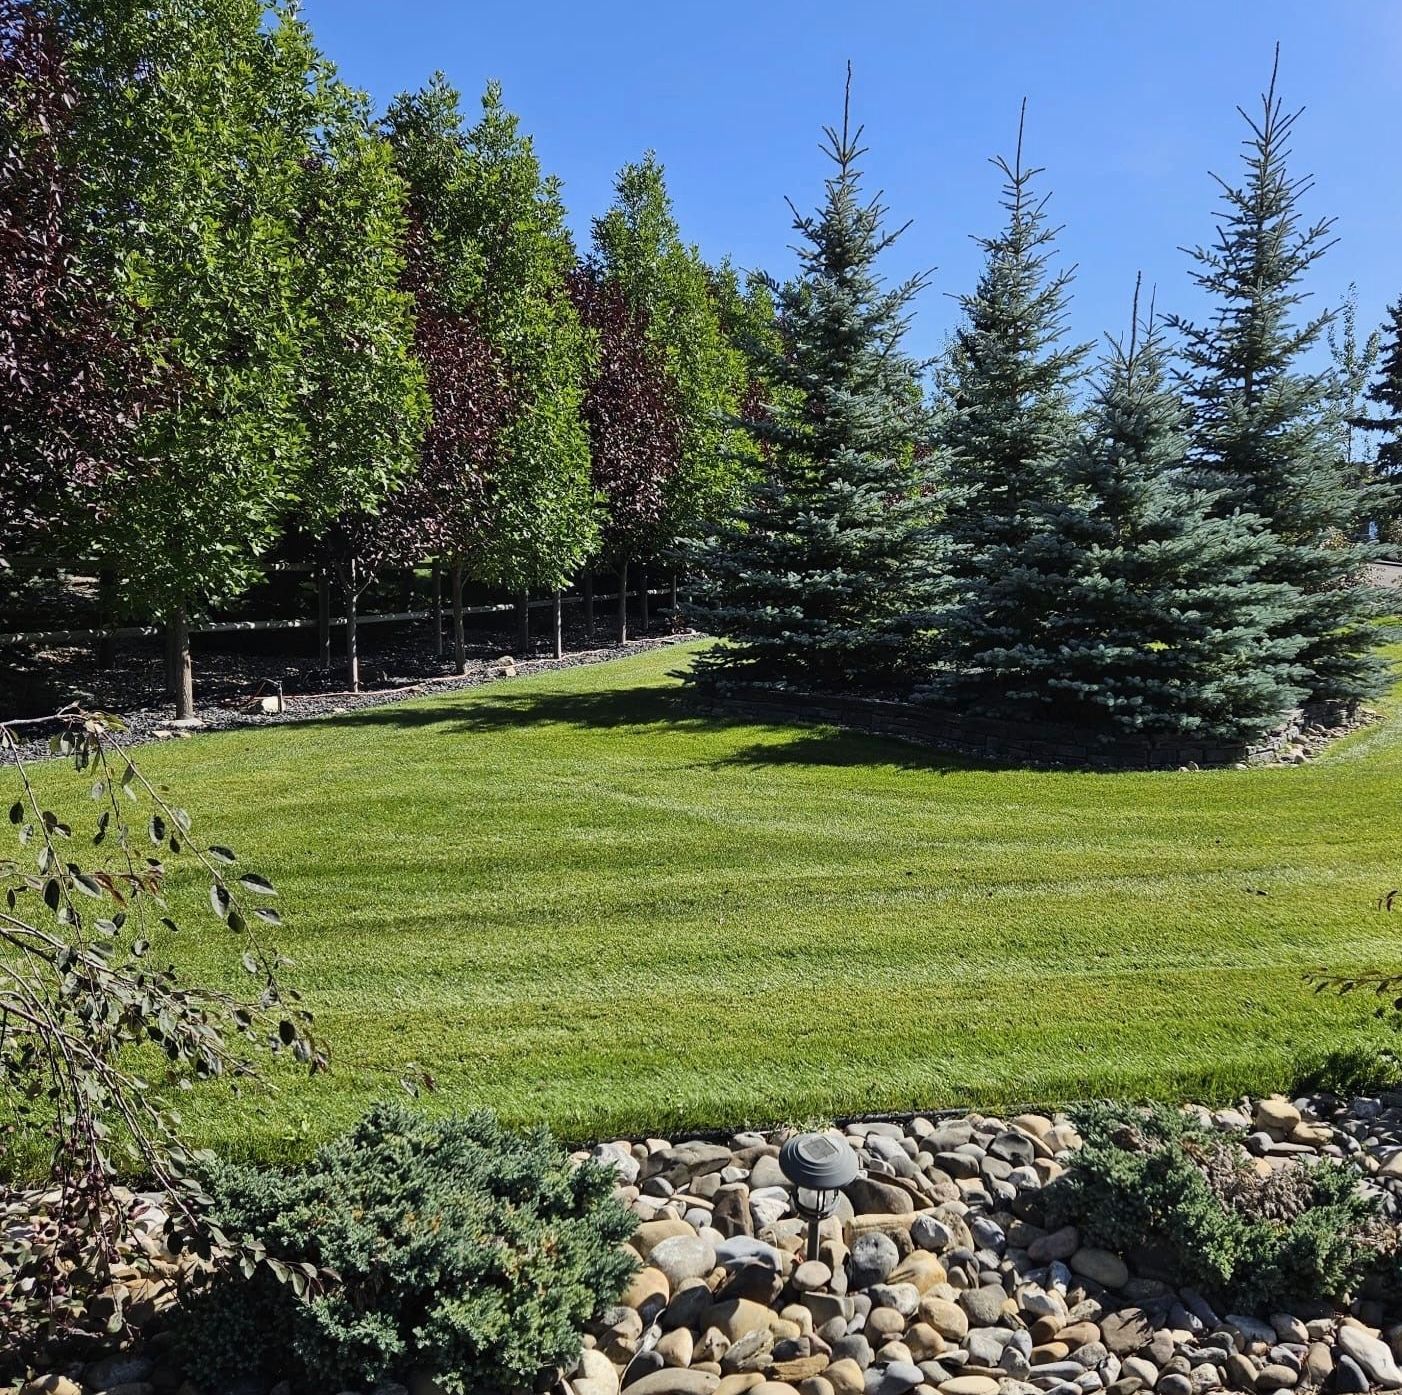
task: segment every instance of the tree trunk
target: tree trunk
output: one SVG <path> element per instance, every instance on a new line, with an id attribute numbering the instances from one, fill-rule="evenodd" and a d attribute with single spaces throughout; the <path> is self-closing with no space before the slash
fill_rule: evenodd
<path id="1" fill-rule="evenodd" d="M 319 668 L 329 673 L 331 665 L 331 576 L 329 567 L 325 567 L 318 573 L 317 582 L 318 614 L 318 640 Z"/>
<path id="2" fill-rule="evenodd" d="M 346 584 L 346 654 L 348 687 L 350 692 L 357 693 L 360 689 L 360 679 L 358 649 L 358 579 L 356 561 L 351 559 L 348 566 Z"/>
<path id="3" fill-rule="evenodd" d="M 594 642 L 595 624 L 594 601 L 594 578 L 592 572 L 587 570 L 583 576 L 583 595 L 584 621 L 586 640 L 590 645 Z"/>
<path id="4" fill-rule="evenodd" d="M 640 631 L 644 636 L 648 631 L 650 625 L 647 571 L 645 565 L 640 565 L 639 570 L 640 604 Z"/>
<path id="5" fill-rule="evenodd" d="M 450 572 L 451 604 L 453 623 L 454 670 L 459 676 L 466 673 L 465 639 L 463 617 L 463 571 L 461 559 L 454 559 Z"/>
<path id="6" fill-rule="evenodd" d="M 523 589 L 518 594 L 516 603 L 517 617 L 517 641 L 518 657 L 524 659 L 529 657 L 531 648 L 529 597 L 529 592 Z"/>
<path id="7" fill-rule="evenodd" d="M 193 691 L 193 669 L 189 635 L 188 612 L 182 604 L 173 612 L 170 627 L 176 714 L 177 720 L 192 718 L 195 714 Z"/>
<path id="8" fill-rule="evenodd" d="M 552 612 L 553 652 L 555 660 L 563 659 L 564 655 L 562 624 L 562 592 L 558 589 L 554 591 Z"/>
<path id="9" fill-rule="evenodd" d="M 677 575 L 673 572 L 670 583 L 670 606 L 672 613 L 672 621 L 675 628 L 679 622 L 678 612 L 679 608 L 678 582 Z"/>
<path id="10" fill-rule="evenodd" d="M 441 660 L 444 649 L 442 591 L 442 574 L 440 565 L 436 560 L 432 566 L 433 598 L 434 653 L 436 658 Z"/>
<path id="11" fill-rule="evenodd" d="M 626 559 L 620 564 L 618 576 L 618 589 L 617 628 L 616 633 L 617 641 L 621 644 L 626 643 L 628 636 L 627 611 L 627 592 L 629 565 Z"/>

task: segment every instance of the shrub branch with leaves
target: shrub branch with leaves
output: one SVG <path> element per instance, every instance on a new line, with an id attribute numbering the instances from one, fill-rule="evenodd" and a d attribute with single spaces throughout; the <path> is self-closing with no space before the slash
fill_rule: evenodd
<path id="1" fill-rule="evenodd" d="M 8 818 L 18 843 L 16 856 L 0 860 L 0 1100 L 9 1119 L 0 1134 L 0 1174 L 21 1182 L 34 1167 L 36 1147 L 48 1149 L 48 1189 L 59 1197 L 48 1224 L 8 1238 L 0 1248 L 0 1345 L 18 1349 L 83 1327 L 86 1297 L 107 1283 L 130 1221 L 115 1191 L 119 1171 L 149 1178 L 172 1198 L 165 1243 L 174 1254 L 189 1245 L 204 1256 L 227 1239 L 201 1223 L 202 1193 L 166 1094 L 217 1077 L 238 1085 L 255 1076 L 259 1056 L 290 1056 L 314 1073 L 327 1068 L 326 1054 L 314 1035 L 312 1015 L 280 977 L 289 962 L 265 937 L 281 920 L 267 901 L 277 894 L 266 877 L 242 869 L 232 849 L 195 838 L 190 815 L 144 775 L 119 737 L 122 725 L 113 718 L 70 710 L 59 715 L 49 751 L 84 782 L 95 810 L 89 836 L 48 808 L 40 792 L 53 781 L 35 778 L 24 757 L 19 724 L 0 724 L 0 749 L 18 779 Z M 242 965 L 257 987 L 246 995 L 189 983 L 151 958 L 158 933 L 180 931 L 167 899 L 168 858 L 191 859 L 208 875 L 210 908 L 240 943 Z"/>

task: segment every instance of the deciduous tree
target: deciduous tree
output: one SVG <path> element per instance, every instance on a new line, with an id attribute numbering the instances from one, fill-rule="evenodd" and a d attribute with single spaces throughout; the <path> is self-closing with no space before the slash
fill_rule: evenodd
<path id="1" fill-rule="evenodd" d="M 260 563 L 298 490 L 306 455 L 300 407 L 299 197 L 304 181 L 314 51 L 306 27 L 283 4 L 244 0 L 52 0 L 66 38 L 77 96 L 75 157 L 84 171 L 84 260 L 95 276 L 110 277 L 129 332 L 142 321 L 150 324 L 152 362 L 172 365 L 173 387 L 141 421 L 133 465 L 117 468 L 106 483 L 100 551 L 132 608 L 166 617 L 173 639 L 178 715 L 194 710 L 187 627 L 191 613 L 232 598 L 261 575 Z"/>
<path id="2" fill-rule="evenodd" d="M 320 118 L 311 134 L 301 194 L 300 284 L 301 350 L 299 401 L 308 459 L 293 518 L 301 533 L 313 539 L 325 565 L 337 573 L 346 602 L 348 680 L 352 691 L 359 687 L 356 613 L 358 598 L 384 560 L 403 554 L 402 540 L 387 511 L 418 465 L 428 408 L 423 369 L 414 355 L 413 296 L 404 286 L 406 227 L 405 192 L 387 142 L 373 129 L 366 101 L 319 64 L 311 87 Z"/>
<path id="3" fill-rule="evenodd" d="M 593 226 L 594 262 L 602 276 L 619 287 L 650 341 L 661 354 L 678 404 L 682 431 L 677 467 L 665 482 L 665 512 L 655 547 L 661 551 L 679 538 L 698 535 L 733 509 L 752 449 L 736 436 L 736 418 L 749 379 L 745 357 L 723 331 L 711 273 L 696 247 L 683 241 L 666 186 L 663 167 L 651 151 L 640 162 L 623 167 L 617 178 L 614 204 Z"/>
<path id="4" fill-rule="evenodd" d="M 136 348 L 134 320 L 121 333 L 110 285 L 80 263 L 78 211 L 84 171 L 70 140 L 79 98 L 66 60 L 63 33 L 31 0 L 0 0 L 0 384 L 0 558 L 17 551 L 60 550 L 68 560 L 78 555 L 82 544 L 72 531 L 59 543 L 56 528 L 92 522 L 101 482 L 131 450 L 140 413 L 152 400 L 156 377 Z"/>

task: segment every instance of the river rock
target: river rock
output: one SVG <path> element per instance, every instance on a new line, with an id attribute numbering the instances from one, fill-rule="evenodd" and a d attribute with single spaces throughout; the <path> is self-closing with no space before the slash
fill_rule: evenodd
<path id="1" fill-rule="evenodd" d="M 872 1231 L 857 1237 L 852 1243 L 848 1263 L 848 1275 L 850 1287 L 859 1291 L 877 1283 L 884 1282 L 899 1262 L 900 1252 L 891 1237 L 882 1231 Z"/>
<path id="2" fill-rule="evenodd" d="M 1384 1342 L 1351 1323 L 1345 1323 L 1338 1329 L 1338 1347 L 1358 1365 L 1378 1388 L 1390 1390 L 1402 1388 L 1402 1372 L 1398 1368 L 1390 1350 Z"/>
<path id="3" fill-rule="evenodd" d="M 648 1257 L 649 1265 L 663 1273 L 674 1291 L 685 1279 L 705 1277 L 716 1267 L 717 1259 L 715 1248 L 707 1241 L 693 1234 L 668 1237 L 654 1245 Z"/>
<path id="4" fill-rule="evenodd" d="M 1071 1257 L 1070 1266 L 1074 1273 L 1090 1279 L 1108 1289 L 1119 1289 L 1129 1280 L 1128 1268 L 1120 1257 L 1106 1250 L 1093 1247 L 1082 1247 Z"/>

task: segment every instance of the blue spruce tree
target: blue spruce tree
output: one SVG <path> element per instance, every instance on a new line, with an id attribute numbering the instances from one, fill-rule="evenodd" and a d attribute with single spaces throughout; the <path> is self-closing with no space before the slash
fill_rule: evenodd
<path id="1" fill-rule="evenodd" d="M 698 625 L 725 641 L 695 661 L 698 676 L 782 683 L 806 689 L 888 688 L 904 682 L 913 633 L 928 612 L 931 583 L 925 475 L 914 451 L 923 413 L 918 366 L 901 351 L 910 301 L 925 282 L 922 276 L 887 290 L 876 272 L 876 261 L 904 230 L 883 231 L 885 210 L 878 199 L 866 200 L 860 186 L 861 129 L 849 129 L 850 69 L 842 130 L 826 129 L 828 154 L 836 167 L 817 215 L 794 215 L 802 243 L 798 277 L 775 289 L 777 335 L 746 346 L 768 391 L 764 402 L 742 422 L 762 453 L 758 481 L 750 487 L 737 519 L 691 549 L 696 589 L 691 611 Z"/>
<path id="2" fill-rule="evenodd" d="M 1298 636 L 1307 692 L 1311 698 L 1353 701 L 1378 691 L 1385 669 L 1375 654 L 1377 594 L 1364 580 L 1369 549 L 1354 541 L 1370 503 L 1336 448 L 1328 372 L 1310 372 L 1302 362 L 1332 318 L 1328 313 L 1300 322 L 1296 315 L 1306 296 L 1300 281 L 1332 244 L 1333 220 L 1303 223 L 1299 203 L 1313 182 L 1288 173 L 1289 139 L 1299 112 L 1287 114 L 1277 97 L 1275 68 L 1258 119 L 1241 112 L 1250 129 L 1244 143 L 1245 178 L 1238 186 L 1218 179 L 1223 200 L 1215 243 L 1192 250 L 1195 281 L 1217 304 L 1204 325 L 1177 318 L 1169 321 L 1181 334 L 1193 412 L 1194 459 L 1204 484 L 1219 491 L 1218 512 L 1257 515 L 1278 545 L 1260 576 L 1293 587 L 1294 600 L 1274 631 L 1281 637 Z"/>
<path id="3" fill-rule="evenodd" d="M 964 318 L 949 352 L 944 375 L 951 400 L 943 414 L 945 529 L 948 549 L 943 596 L 931 642 L 933 665 L 928 686 L 932 697 L 983 712 L 1011 715 L 1042 705 L 1058 659 L 1047 647 L 1048 605 L 1068 557 L 1049 521 L 1071 499 L 1066 464 L 1077 433 L 1072 394 L 1088 347 L 1062 344 L 1064 310 L 1072 271 L 1051 272 L 1050 261 L 1059 229 L 1049 224 L 1033 183 L 1042 170 L 1023 166 L 1021 120 L 1015 160 L 994 159 L 1005 180 L 1003 202 L 1008 222 L 997 236 L 976 239 L 986 255 L 976 291 L 962 299 Z"/>
<path id="4" fill-rule="evenodd" d="M 1074 500 L 1053 519 L 1053 539 L 1069 563 L 1053 596 L 1043 649 L 1056 657 L 1040 696 L 1063 717 L 1116 735 L 1169 733 L 1228 739 L 1251 738 L 1270 728 L 1301 696 L 1293 659 L 1302 642 L 1279 634 L 1292 609 L 1292 587 L 1260 579 L 1280 547 L 1253 516 L 1214 514 L 1215 494 L 1195 487 L 1186 475 L 1187 438 L 1184 404 L 1167 383 L 1160 331 L 1151 309 L 1141 332 L 1137 287 L 1129 343 L 1112 343 L 1098 375 L 1081 443 L 1069 461 L 1068 481 Z"/>

